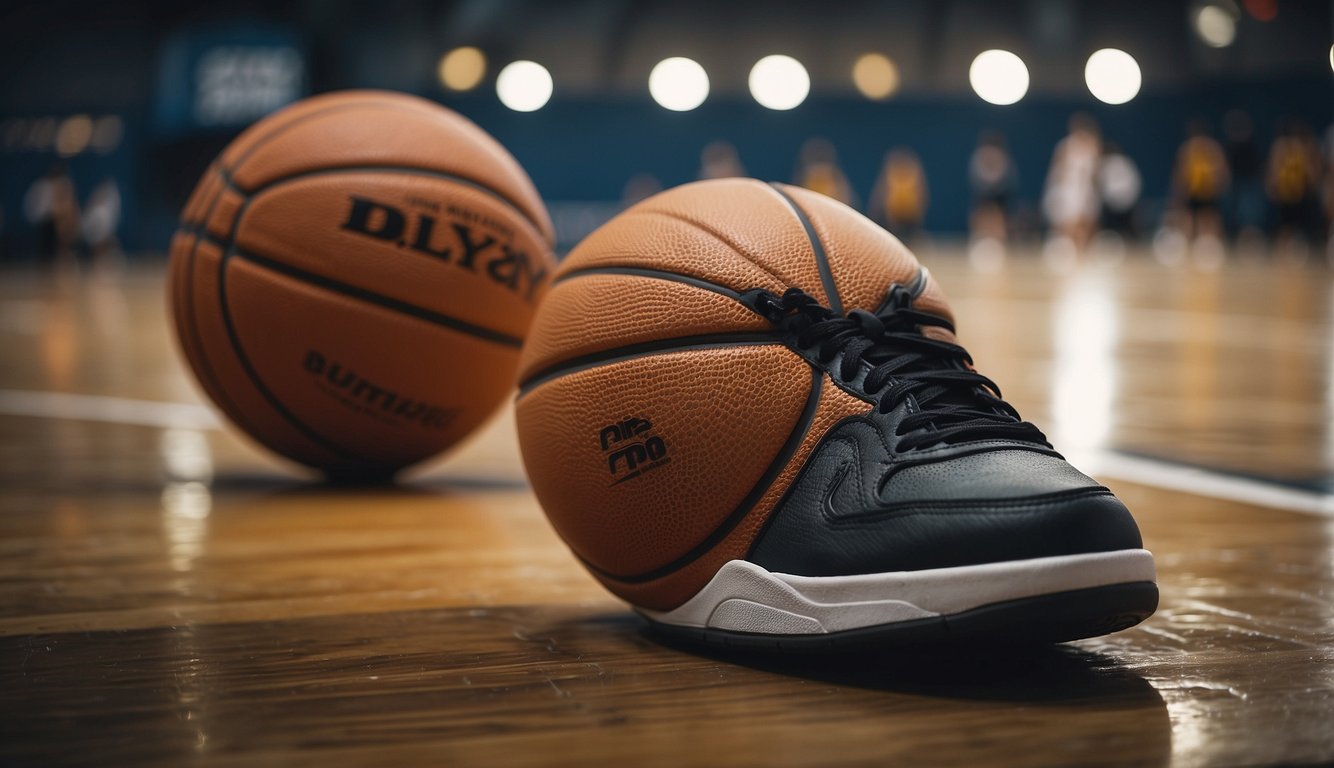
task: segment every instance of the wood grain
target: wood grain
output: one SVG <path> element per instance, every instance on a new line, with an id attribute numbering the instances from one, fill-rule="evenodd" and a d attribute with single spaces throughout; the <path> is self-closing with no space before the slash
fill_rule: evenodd
<path id="1" fill-rule="evenodd" d="M 595 764 L 1225 765 L 1329 762 L 1334 751 L 1334 520 L 1107 480 L 1135 512 L 1158 561 L 1163 598 L 1160 612 L 1140 627 L 1110 637 L 1024 652 L 1003 648 L 889 650 L 820 660 L 703 654 L 661 643 L 580 568 L 551 530 L 521 476 L 508 412 L 465 447 L 394 488 L 326 487 L 265 456 L 227 431 L 0 414 L 0 764 L 584 765 Z M 993 275 L 974 272 L 948 253 L 927 263 L 956 300 L 962 341 L 1026 414 L 1079 451 L 1114 449 L 1317 486 L 1334 476 L 1332 373 L 1334 338 L 1329 274 L 1314 267 L 1233 264 L 1221 271 L 1171 270 L 1142 261 L 1086 265 L 1069 275 L 1017 260 Z M 6 274 L 0 284 L 0 392 L 49 391 L 198 403 L 165 334 L 158 272 L 153 271 L 104 282 Z"/>

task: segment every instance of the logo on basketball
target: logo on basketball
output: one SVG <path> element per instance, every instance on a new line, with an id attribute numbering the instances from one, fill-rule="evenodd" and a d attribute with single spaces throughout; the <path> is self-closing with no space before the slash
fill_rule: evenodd
<path id="1" fill-rule="evenodd" d="M 457 222 L 449 224 L 448 228 L 440 227 L 435 215 L 418 211 L 407 212 L 395 206 L 353 195 L 349 197 L 351 204 L 346 220 L 340 225 L 342 229 L 382 241 L 391 242 L 473 272 L 484 269 L 488 278 L 531 302 L 536 288 L 544 282 L 547 270 L 524 253 L 488 234 L 476 232 L 474 228 Z"/>
<path id="2" fill-rule="evenodd" d="M 304 362 L 305 370 L 316 377 L 321 387 L 338 398 L 345 405 L 380 420 L 413 423 L 443 431 L 455 419 L 456 411 L 403 396 L 368 380 L 338 361 L 328 359 L 320 351 L 308 350 Z"/>
<path id="3" fill-rule="evenodd" d="M 652 428 L 652 422 L 645 418 L 632 418 L 604 426 L 599 433 L 599 442 L 602 450 L 607 459 L 608 470 L 613 479 L 611 485 L 615 485 L 632 479 L 668 463 L 667 447 L 662 437 L 648 434 Z"/>

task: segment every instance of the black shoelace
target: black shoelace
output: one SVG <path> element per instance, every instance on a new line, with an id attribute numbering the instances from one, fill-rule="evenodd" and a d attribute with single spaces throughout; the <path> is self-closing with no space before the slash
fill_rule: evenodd
<path id="1" fill-rule="evenodd" d="M 971 370 L 972 359 L 963 347 L 923 335 L 923 327 L 937 327 L 955 331 L 948 319 L 913 308 L 912 292 L 898 284 L 891 287 L 886 305 L 877 314 L 856 308 L 845 316 L 838 315 L 798 288 L 789 288 L 781 298 L 761 289 L 750 292 L 744 297 L 754 309 L 784 331 L 795 333 L 798 348 L 812 351 L 818 361 L 825 365 L 842 352 L 838 373 L 844 382 L 856 380 L 864 361 L 872 365 L 862 384 L 866 394 L 880 393 L 879 410 L 885 414 L 911 398 L 910 412 L 897 427 L 901 451 L 939 444 L 998 439 L 1036 443 L 1050 448 L 1043 433 L 1033 424 L 1022 420 L 1015 408 L 1001 398 L 999 387 L 986 376 Z"/>

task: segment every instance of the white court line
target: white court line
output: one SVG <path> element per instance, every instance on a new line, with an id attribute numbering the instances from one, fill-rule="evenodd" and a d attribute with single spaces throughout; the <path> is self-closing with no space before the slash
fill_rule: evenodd
<path id="1" fill-rule="evenodd" d="M 1268 507 L 1334 518 L 1334 495 L 1325 494 L 1206 469 L 1107 451 L 1100 451 L 1078 458 L 1077 467 L 1088 474 L 1113 478 L 1144 485 L 1229 501 L 1237 501 Z"/>
<path id="2" fill-rule="evenodd" d="M 1334 518 L 1334 496 L 1204 469 L 1106 451 L 1076 456 L 1076 465 L 1085 472 L 1144 485 L 1209 497 Z M 210 409 L 202 405 L 64 393 L 0 389 L 0 415 L 79 420 L 164 428 L 218 429 L 222 423 Z"/>
<path id="3" fill-rule="evenodd" d="M 0 390 L 0 414 L 5 415 L 101 422 L 162 428 L 219 429 L 222 423 L 211 410 L 204 405 L 131 399 L 116 397 L 22 390 Z"/>

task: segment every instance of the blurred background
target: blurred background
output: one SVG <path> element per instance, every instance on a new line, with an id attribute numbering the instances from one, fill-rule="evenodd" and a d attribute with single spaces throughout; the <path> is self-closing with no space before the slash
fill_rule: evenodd
<path id="1" fill-rule="evenodd" d="M 1259 258 L 1328 259 L 1334 179 L 1334 5 L 1324 0 L 1168 0 L 1157 2 L 1034 0 L 885 0 L 862 2 L 423 0 L 180 3 L 161 0 L 98 2 L 7 3 L 0 34 L 0 260 L 9 265 L 161 258 L 184 199 L 211 158 L 247 124 L 305 95 L 343 88 L 387 88 L 418 94 L 457 109 L 491 132 L 517 156 L 550 204 L 564 250 L 630 201 L 703 176 L 742 174 L 795 182 L 843 199 L 926 250 L 934 243 L 965 243 L 976 267 L 994 266 L 1023 243 L 1057 265 L 1087 251 L 1148 254 L 1165 262 L 1218 263 L 1234 252 Z"/>

